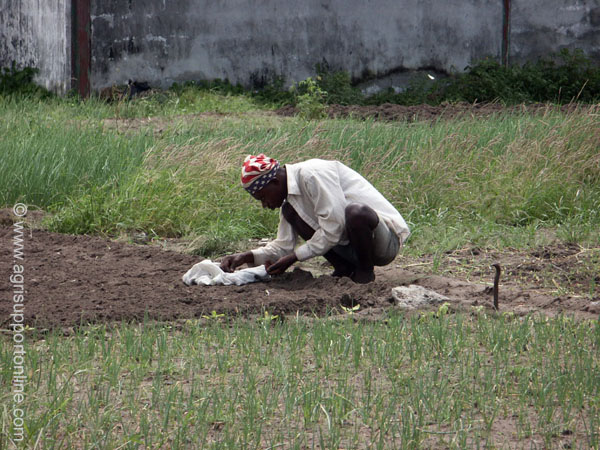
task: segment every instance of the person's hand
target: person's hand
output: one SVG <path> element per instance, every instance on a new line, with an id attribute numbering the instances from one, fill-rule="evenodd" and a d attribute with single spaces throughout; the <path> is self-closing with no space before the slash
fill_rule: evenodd
<path id="1" fill-rule="evenodd" d="M 277 275 L 283 273 L 293 264 L 298 261 L 297 256 L 293 253 L 280 258 L 276 263 L 272 264 L 267 267 L 267 273 L 271 275 Z"/>
<path id="2" fill-rule="evenodd" d="M 250 264 L 254 262 L 254 257 L 252 252 L 245 252 L 226 256 L 222 260 L 220 266 L 221 270 L 231 273 L 238 267 L 246 263 Z"/>

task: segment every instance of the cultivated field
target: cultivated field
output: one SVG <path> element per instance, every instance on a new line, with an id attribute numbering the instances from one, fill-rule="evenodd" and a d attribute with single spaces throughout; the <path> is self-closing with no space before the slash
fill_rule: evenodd
<path id="1" fill-rule="evenodd" d="M 25 369 L 23 448 L 31 448 L 495 448 L 598 448 L 600 440 L 600 117 L 596 106 L 543 106 L 511 108 L 449 105 L 439 110 L 413 107 L 409 115 L 369 113 L 333 108 L 329 119 L 308 121 L 245 97 L 191 89 L 120 102 L 0 98 L 0 208 L 1 272 L 14 271 L 16 234 L 23 238 Z M 363 174 L 395 204 L 414 232 L 394 263 L 376 271 L 377 281 L 365 287 L 331 277 L 324 260 L 313 261 L 272 281 L 241 287 L 186 287 L 180 277 L 197 260 L 251 248 L 275 233 L 278 213 L 263 210 L 238 185 L 239 166 L 246 154 L 264 152 L 286 163 L 314 157 L 339 159 Z M 14 285 L 6 275 L 0 283 L 1 436 L 0 448 L 11 447 L 10 438 L 20 434 L 14 422 L 14 334 L 10 326 Z M 449 297 L 448 304 L 430 310 L 403 312 L 394 305 L 391 288 L 410 284 L 425 286 Z M 499 313 L 491 309 L 492 262 L 502 265 Z M 21 236 L 12 208 L 19 201 L 29 206 Z"/>

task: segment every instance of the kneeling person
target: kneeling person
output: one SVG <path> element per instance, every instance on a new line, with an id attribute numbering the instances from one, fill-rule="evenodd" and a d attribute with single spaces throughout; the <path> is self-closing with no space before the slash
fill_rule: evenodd
<path id="1" fill-rule="evenodd" d="M 276 160 L 260 155 L 246 157 L 242 169 L 242 186 L 257 200 L 270 209 L 281 208 L 277 238 L 265 246 L 248 252 L 227 256 L 222 260 L 221 268 L 228 273 L 244 263 L 255 265 L 266 264 L 269 275 L 281 274 L 297 261 L 304 261 L 316 256 L 324 256 L 334 267 L 333 276 L 347 276 L 359 283 L 368 283 L 375 279 L 374 266 L 388 265 L 396 256 L 400 247 L 410 234 L 407 224 L 395 207 L 363 177 L 340 162 L 317 159 L 281 166 Z M 295 249 L 298 235 L 307 242 Z"/>

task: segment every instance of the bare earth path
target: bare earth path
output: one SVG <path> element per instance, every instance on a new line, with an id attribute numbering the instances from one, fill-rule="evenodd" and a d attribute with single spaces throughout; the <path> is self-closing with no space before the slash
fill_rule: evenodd
<path id="1" fill-rule="evenodd" d="M 329 269 L 320 265 L 290 272 L 270 281 L 244 286 L 187 287 L 181 282 L 181 275 L 201 258 L 148 245 L 139 246 L 97 237 L 64 235 L 37 229 L 25 229 L 24 237 L 25 297 L 25 319 L 28 324 L 38 327 L 66 327 L 84 323 L 143 319 L 146 314 L 151 319 L 172 320 L 199 317 L 212 311 L 233 315 L 261 314 L 264 309 L 278 315 L 313 314 L 321 315 L 332 309 L 342 312 L 340 305 L 361 304 L 358 317 L 379 317 L 386 309 L 395 307 L 390 289 L 398 285 L 418 284 L 448 296 L 454 309 L 468 309 L 473 306 L 491 307 L 489 257 L 505 266 L 505 274 L 500 286 L 500 310 L 524 314 L 536 311 L 551 315 L 563 313 L 580 318 L 596 319 L 600 311 L 600 294 L 587 295 L 550 289 L 541 285 L 549 270 L 556 270 L 554 281 L 561 281 L 561 262 L 573 269 L 585 252 L 577 247 L 559 246 L 541 249 L 525 254 L 491 255 L 474 251 L 463 254 L 459 252 L 448 257 L 459 268 L 466 264 L 484 267 L 479 274 L 488 284 L 466 281 L 477 276 L 476 270 L 467 277 L 460 273 L 453 277 L 433 275 L 420 271 L 431 265 L 429 261 L 409 261 L 401 256 L 389 266 L 377 269 L 377 280 L 367 286 L 357 285 L 347 278 L 336 279 L 326 275 L 315 277 L 311 274 L 328 273 Z M 4 274 L 0 283 L 0 325 L 5 328 L 11 320 L 13 287 L 8 279 L 13 267 L 13 227 L 5 223 L 0 228 L 0 271 Z M 581 279 L 582 292 L 591 281 L 600 286 L 598 275 L 590 274 L 597 279 Z M 454 269 L 446 267 L 446 274 Z"/>

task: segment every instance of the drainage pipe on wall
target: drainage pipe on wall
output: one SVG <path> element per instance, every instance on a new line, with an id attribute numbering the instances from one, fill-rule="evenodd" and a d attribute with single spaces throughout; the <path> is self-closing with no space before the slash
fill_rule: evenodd
<path id="1" fill-rule="evenodd" d="M 503 0 L 503 15 L 502 38 L 502 65 L 507 67 L 509 63 L 510 39 L 510 20 L 511 4 L 511 0 Z"/>
<path id="2" fill-rule="evenodd" d="M 90 0 L 72 0 L 71 5 L 71 28 L 72 32 L 71 47 L 71 78 L 72 76 L 71 88 L 77 91 L 81 97 L 85 98 L 89 96 L 90 92 L 91 52 L 91 29 Z"/>

